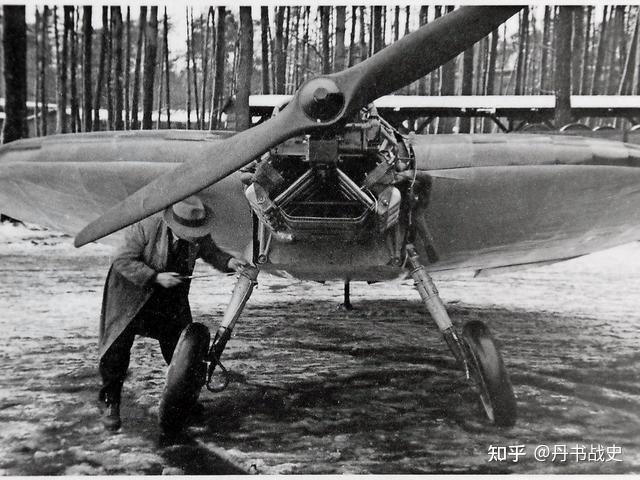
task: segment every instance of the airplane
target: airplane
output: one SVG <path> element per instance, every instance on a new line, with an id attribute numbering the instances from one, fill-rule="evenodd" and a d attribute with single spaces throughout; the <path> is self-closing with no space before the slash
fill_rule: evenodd
<path id="1" fill-rule="evenodd" d="M 213 211 L 222 227 L 212 234 L 219 247 L 242 254 L 253 263 L 239 274 L 228 306 L 212 341 L 207 326 L 194 322 L 184 330 L 171 363 L 160 404 L 159 422 L 164 431 L 179 431 L 203 386 L 214 392 L 225 389 L 229 378 L 220 358 L 261 271 L 315 281 L 344 280 L 344 306 L 349 307 L 350 281 L 376 282 L 411 276 L 426 308 L 470 383 L 475 387 L 489 423 L 502 427 L 514 426 L 518 411 L 512 384 L 495 341 L 484 322 L 470 321 L 460 329 L 452 323 L 430 274 L 442 270 L 524 268 L 573 258 L 640 238 L 640 146 L 614 141 L 574 136 L 519 134 L 401 135 L 380 116 L 371 102 L 425 75 L 467 49 L 520 10 L 522 6 L 464 6 L 424 26 L 362 62 L 339 73 L 319 76 L 305 82 L 291 99 L 269 119 L 243 132 L 175 130 L 100 132 L 51 136 L 17 141 L 0 148 L 0 204 L 6 215 L 70 233 L 77 232 L 76 247 L 98 240 L 113 241 L 113 233 L 196 193 Z"/>

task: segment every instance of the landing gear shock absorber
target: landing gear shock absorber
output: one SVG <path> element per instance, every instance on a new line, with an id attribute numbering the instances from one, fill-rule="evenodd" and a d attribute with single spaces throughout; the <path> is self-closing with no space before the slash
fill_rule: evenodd
<path id="1" fill-rule="evenodd" d="M 207 360 L 209 364 L 207 371 L 206 384 L 206 388 L 212 392 L 219 392 L 223 390 L 227 387 L 229 380 L 226 369 L 219 360 L 231 335 L 233 329 L 245 306 L 252 293 L 253 289 L 257 283 L 257 278 L 259 271 L 258 267 L 248 266 L 243 269 L 239 274 L 232 295 L 230 302 L 227 307 L 222 321 L 215 335 L 207 356 Z M 220 367 L 223 378 L 222 382 L 214 383 L 213 376 L 216 367 Z"/>
<path id="2" fill-rule="evenodd" d="M 487 418 L 495 425 L 508 427 L 515 425 L 516 415 L 516 402 L 511 383 L 500 354 L 487 327 L 481 321 L 470 321 L 463 327 L 462 336 L 458 335 L 435 285 L 425 268 L 420 262 L 414 244 L 408 244 L 406 248 L 412 279 L 428 311 L 442 333 L 447 344 L 459 363 L 463 366 L 467 378 L 475 385 Z"/>

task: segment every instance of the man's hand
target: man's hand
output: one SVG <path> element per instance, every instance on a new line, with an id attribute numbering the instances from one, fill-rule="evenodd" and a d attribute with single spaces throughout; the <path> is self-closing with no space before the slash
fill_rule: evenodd
<path id="1" fill-rule="evenodd" d="M 232 257 L 228 260 L 227 268 L 231 269 L 235 271 L 239 271 L 246 267 L 248 265 L 247 264 L 244 260 Z"/>
<path id="2" fill-rule="evenodd" d="M 155 282 L 165 288 L 171 288 L 179 285 L 182 283 L 183 279 L 178 273 L 174 272 L 161 272 L 156 275 Z"/>

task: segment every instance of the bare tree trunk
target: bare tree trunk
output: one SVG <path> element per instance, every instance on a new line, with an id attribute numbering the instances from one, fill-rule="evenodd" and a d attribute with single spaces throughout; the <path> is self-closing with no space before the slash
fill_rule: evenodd
<path id="1" fill-rule="evenodd" d="M 637 95 L 640 93 L 640 58 L 637 58 L 636 61 L 637 63 L 634 75 L 632 87 L 632 94 Z M 640 17 L 640 5 L 636 11 L 636 15 Z M 637 50 L 640 57 L 640 46 L 636 46 L 636 52 Z M 637 40 L 640 41 L 640 38 Z"/>
<path id="2" fill-rule="evenodd" d="M 159 69 L 158 96 L 157 94 L 157 110 L 156 129 L 161 129 L 161 118 L 163 103 L 163 98 L 165 81 L 164 56 L 164 41 L 162 41 L 160 45 L 160 52 L 159 56 L 160 60 Z"/>
<path id="3" fill-rule="evenodd" d="M 276 11 L 274 49 L 273 56 L 275 76 L 275 94 L 285 94 L 285 70 L 283 46 L 284 24 L 284 19 L 286 11 L 286 7 L 277 7 Z"/>
<path id="4" fill-rule="evenodd" d="M 594 95 L 601 90 L 602 81 L 601 76 L 602 78 L 607 41 L 607 12 L 608 6 L 605 5 L 601 24 L 598 45 L 595 68 L 591 86 L 591 95 Z"/>
<path id="5" fill-rule="evenodd" d="M 419 26 L 421 27 L 427 24 L 428 18 L 428 6 L 421 6 L 419 14 Z M 427 95 L 427 76 L 423 76 L 418 83 L 418 95 Z M 400 7 L 396 7 L 396 13 L 398 13 L 394 21 L 399 21 L 399 8 Z M 399 33 L 397 27 L 394 33 L 395 41 L 397 41 L 397 38 L 395 38 Z"/>
<path id="6" fill-rule="evenodd" d="M 198 84 L 198 71 L 195 52 L 196 48 L 195 41 L 195 31 L 193 15 L 193 7 L 191 7 L 190 12 L 191 34 L 191 62 L 193 69 L 192 82 L 193 80 L 193 89 L 194 101 L 196 116 L 197 128 L 202 130 L 203 119 L 200 113 L 199 93 L 198 92 L 199 89 Z"/>
<path id="7" fill-rule="evenodd" d="M 374 30 L 373 26 L 374 22 L 374 7 L 369 7 L 369 24 L 368 47 L 369 45 L 368 54 L 370 56 L 372 56 L 374 52 Z"/>
<path id="8" fill-rule="evenodd" d="M 123 50 L 122 46 L 123 38 L 123 27 L 122 16 L 120 7 L 112 7 L 111 14 L 113 19 L 114 29 L 113 33 L 115 45 L 114 58 L 115 67 L 114 72 L 113 92 L 115 97 L 114 106 L 114 111 L 115 115 L 114 122 L 114 130 L 124 130 L 123 111 Z"/>
<path id="9" fill-rule="evenodd" d="M 294 30 L 295 29 L 294 39 L 295 37 L 295 45 L 293 61 L 289 63 L 293 65 L 292 73 L 292 77 L 291 84 L 294 91 L 299 87 L 299 76 L 300 60 L 299 56 L 300 52 L 300 37 L 299 33 L 300 27 L 301 7 L 296 7 L 296 12 L 295 16 L 296 18 Z"/>
<path id="10" fill-rule="evenodd" d="M 382 6 L 381 25 L 381 49 L 386 47 L 386 35 L 387 13 L 387 8 L 386 6 Z"/>
<path id="11" fill-rule="evenodd" d="M 42 43 L 39 39 L 40 23 L 41 25 L 40 11 L 36 5 L 35 14 L 34 36 L 35 44 L 35 66 L 34 71 L 35 83 L 34 87 L 35 105 L 33 120 L 34 130 L 36 136 L 40 136 L 40 123 L 41 109 L 39 103 L 39 98 L 38 93 L 40 89 L 40 77 L 39 73 L 40 67 L 39 63 L 41 56 L 41 51 L 43 51 Z"/>
<path id="12" fill-rule="evenodd" d="M 310 7 L 306 5 L 304 12 L 304 19 L 305 17 L 304 28 L 303 43 L 304 51 L 303 55 L 304 59 L 303 64 L 303 74 L 305 81 L 308 77 L 309 63 L 309 34 L 310 12 Z"/>
<path id="13" fill-rule="evenodd" d="M 487 72 L 487 81 L 485 91 L 486 95 L 495 95 L 495 79 L 497 60 L 498 49 L 499 33 L 498 28 L 492 32 L 491 37 L 491 41 L 489 58 L 489 62 Z"/>
<path id="14" fill-rule="evenodd" d="M 273 36 L 270 29 L 268 30 L 269 40 L 270 55 L 271 59 L 270 72 L 272 89 L 275 94 L 276 91 L 276 58 L 277 56 L 275 46 L 275 32 Z M 274 29 L 276 24 L 277 16 L 277 7 L 274 7 L 273 16 L 274 20 Z"/>
<path id="15" fill-rule="evenodd" d="M 3 10 L 3 32 L 5 99 L 5 119 L 2 134 L 2 143 L 8 143 L 28 136 L 27 113 L 26 101 L 27 95 L 27 31 L 24 6 L 12 6 L 4 5 Z"/>
<path id="16" fill-rule="evenodd" d="M 529 18 L 533 15 L 530 8 L 526 8 L 525 16 L 526 18 L 526 23 L 524 32 L 525 38 L 525 43 L 522 76 L 522 90 L 523 94 L 527 94 L 528 75 L 529 71 L 531 45 L 530 36 L 530 27 L 534 20 Z"/>
<path id="17" fill-rule="evenodd" d="M 210 66 L 211 86 L 208 99 L 209 105 L 208 128 L 210 130 L 212 130 L 214 126 L 214 106 L 215 94 L 214 89 L 215 75 L 216 61 L 215 63 L 216 41 L 217 34 L 216 31 L 216 22 L 215 9 L 212 14 L 211 23 L 212 32 L 211 35 L 211 59 Z"/>
<path id="18" fill-rule="evenodd" d="M 124 103 L 125 115 L 124 119 L 125 123 L 125 129 L 128 130 L 131 128 L 130 101 L 130 81 L 131 59 L 131 26 L 130 7 L 127 5 L 126 16 L 126 28 L 125 71 L 124 86 L 125 90 L 124 97 Z"/>
<path id="19" fill-rule="evenodd" d="M 42 38 L 40 54 L 40 69 L 38 74 L 40 78 L 40 90 L 38 94 L 40 98 L 40 103 L 42 107 L 41 124 L 40 132 L 43 136 L 47 135 L 48 123 L 48 103 L 46 83 L 47 74 L 46 53 L 49 47 L 48 40 L 48 27 L 49 7 L 45 5 L 44 7 L 41 19 L 41 40 Z"/>
<path id="20" fill-rule="evenodd" d="M 234 43 L 234 49 L 232 66 L 231 77 L 231 85 L 224 90 L 227 92 L 226 98 L 233 96 L 236 91 L 237 70 L 239 57 L 239 26 L 236 30 L 236 40 Z M 226 103 L 226 100 L 223 104 L 223 110 Z"/>
<path id="21" fill-rule="evenodd" d="M 571 48 L 572 26 L 572 12 L 571 7 L 561 6 L 559 9 L 559 15 L 556 34 L 557 36 L 557 49 L 555 75 L 556 107 L 554 121 L 557 128 L 569 123 L 572 119 L 570 99 L 572 81 L 571 80 Z"/>
<path id="22" fill-rule="evenodd" d="M 152 6 L 150 10 L 150 15 L 146 30 L 146 41 L 145 56 L 143 74 L 143 114 L 142 129 L 152 129 L 152 116 L 156 62 L 157 52 L 158 30 L 157 14 L 158 6 Z"/>
<path id="23" fill-rule="evenodd" d="M 73 112 L 71 112 L 71 116 L 68 117 L 66 113 L 66 107 L 70 104 L 69 91 L 69 78 L 70 56 L 71 33 L 73 28 L 73 6 L 63 6 L 63 31 L 62 54 L 61 77 L 61 85 L 63 85 L 62 93 L 63 115 L 62 133 L 66 133 L 70 131 L 70 121 L 73 117 Z"/>
<path id="24" fill-rule="evenodd" d="M 269 41 L 268 37 L 269 27 L 269 20 L 268 7 L 262 5 L 261 10 L 261 69 L 262 89 L 262 93 L 266 95 L 270 94 L 269 71 Z"/>
<path id="25" fill-rule="evenodd" d="M 625 62 L 624 70 L 617 94 L 620 95 L 628 95 L 632 94 L 632 83 L 637 52 L 637 47 L 639 31 L 639 16 L 637 15 L 635 19 L 634 31 L 630 44 Z"/>
<path id="26" fill-rule="evenodd" d="M 208 80 L 208 71 L 209 51 L 210 37 L 211 33 L 210 24 L 210 17 L 213 22 L 214 11 L 213 7 L 209 7 L 206 19 L 205 38 L 201 54 L 202 58 L 202 92 L 201 96 L 202 128 L 203 130 L 205 127 L 205 118 L 206 104 Z"/>
<path id="27" fill-rule="evenodd" d="M 83 122 L 82 131 L 87 132 L 92 131 L 92 52 L 92 37 L 93 33 L 92 22 L 92 6 L 84 6 L 83 9 Z"/>
<path id="28" fill-rule="evenodd" d="M 240 7 L 239 61 L 238 66 L 238 76 L 236 102 L 236 130 L 241 131 L 250 128 L 251 124 L 251 117 L 249 109 L 249 99 L 251 88 L 251 81 L 253 69 L 253 26 L 251 14 L 251 7 Z"/>
<path id="29" fill-rule="evenodd" d="M 474 69 L 472 72 L 474 86 L 473 90 L 477 96 L 485 94 L 487 63 L 489 55 L 489 49 L 488 45 L 489 39 L 489 35 L 477 43 L 474 49 Z"/>
<path id="30" fill-rule="evenodd" d="M 110 22 L 108 44 L 106 60 L 106 68 L 107 106 L 108 115 L 107 130 L 114 130 L 115 120 L 114 114 L 113 83 L 113 58 L 114 42 L 113 33 L 115 28 L 113 24 L 114 20 L 112 14 L 110 17 Z"/>
<path id="31" fill-rule="evenodd" d="M 358 10 L 356 6 L 351 7 L 351 23 L 350 38 L 348 56 L 348 67 L 354 66 L 356 55 L 355 33 L 357 22 L 357 12 Z"/>
<path id="32" fill-rule="evenodd" d="M 59 133 L 61 122 L 60 94 L 62 87 L 60 84 L 60 77 L 61 61 L 60 42 L 57 5 L 53 7 L 53 13 L 54 39 L 55 47 L 56 87 L 56 133 Z"/>
<path id="33" fill-rule="evenodd" d="M 395 6 L 394 9 L 393 35 L 393 42 L 397 42 L 399 38 L 400 24 L 400 6 Z M 421 12 L 423 8 L 429 8 L 427 7 L 421 7 Z"/>
<path id="34" fill-rule="evenodd" d="M 98 63 L 98 69 L 96 81 L 96 88 L 93 100 L 94 104 L 93 111 L 93 121 L 92 130 L 96 131 L 101 130 L 100 115 L 100 109 L 102 101 L 102 93 L 104 81 L 105 69 L 105 64 L 107 53 L 109 39 L 108 18 L 108 7 L 104 6 L 103 5 L 101 14 L 102 20 L 102 28 L 100 40 L 100 51 Z"/>
<path id="35" fill-rule="evenodd" d="M 484 90 L 485 95 L 495 95 L 495 81 L 498 47 L 499 33 L 498 28 L 491 33 L 491 40 L 489 58 L 487 69 L 485 92 Z M 492 121 L 491 123 L 487 117 L 483 123 L 483 132 L 488 133 L 492 130 Z"/>
<path id="36" fill-rule="evenodd" d="M 383 48 L 382 23 L 382 14 L 383 6 L 374 6 L 373 9 L 372 27 L 373 31 L 373 53 L 377 52 Z"/>
<path id="37" fill-rule="evenodd" d="M 167 128 L 171 129 L 171 120 L 170 113 L 171 115 L 170 96 L 170 67 L 169 60 L 168 37 L 169 26 L 166 6 L 164 7 L 163 24 L 163 36 L 164 58 L 164 64 L 166 73 L 165 78 L 166 85 L 165 86 L 166 94 L 165 105 L 166 103 L 167 124 Z M 204 106 L 203 109 L 204 112 Z"/>
<path id="38" fill-rule="evenodd" d="M 324 6 L 326 7 L 319 7 L 320 11 L 321 23 L 321 37 L 322 45 L 321 49 L 322 69 L 322 74 L 327 74 L 331 72 L 329 38 L 329 23 L 330 7 Z"/>
<path id="39" fill-rule="evenodd" d="M 225 7 L 218 7 L 217 12 L 216 40 L 215 63 L 214 104 L 213 114 L 215 115 L 215 128 L 220 128 L 221 109 L 224 96 L 224 74 L 225 66 L 226 44 L 225 40 L 226 24 L 226 11 Z"/>
<path id="40" fill-rule="evenodd" d="M 528 7 L 520 11 L 520 19 L 517 62 L 516 73 L 516 95 L 524 95 L 523 80 L 525 70 L 526 38 L 526 32 L 528 28 Z"/>
<path id="41" fill-rule="evenodd" d="M 335 6 L 336 17 L 335 15 L 336 24 L 335 31 L 336 31 L 335 42 L 335 46 L 333 70 L 336 71 L 341 71 L 345 68 L 346 60 L 345 40 L 346 26 L 346 6 Z"/>
<path id="42" fill-rule="evenodd" d="M 507 34 L 506 25 L 503 25 L 503 37 L 502 35 L 503 40 L 502 44 L 501 65 L 500 80 L 498 94 L 501 95 L 505 94 L 505 91 L 503 90 L 504 84 L 505 69 L 506 61 L 506 52 Z"/>
<path id="43" fill-rule="evenodd" d="M 438 95 L 438 88 L 440 77 L 441 68 L 433 70 L 430 74 L 430 95 Z M 441 16 L 441 6 L 434 6 L 434 20 Z"/>
<path id="44" fill-rule="evenodd" d="M 408 6 L 406 7 L 405 8 L 405 26 L 404 35 L 408 35 L 410 32 L 410 7 Z"/>
<path id="45" fill-rule="evenodd" d="M 474 48 L 473 46 L 464 51 L 463 56 L 463 63 L 462 84 L 461 91 L 462 95 L 473 95 L 473 77 L 474 55 Z M 469 117 L 464 116 L 460 118 L 460 124 L 459 133 L 470 133 L 471 122 Z"/>
<path id="46" fill-rule="evenodd" d="M 287 79 L 287 72 L 289 65 L 288 50 L 289 46 L 290 30 L 290 7 L 286 7 L 286 12 L 285 31 L 283 39 L 283 56 L 282 54 L 283 62 L 284 75 L 283 82 L 285 90 L 285 93 L 292 93 L 288 91 L 286 79 Z"/>
<path id="47" fill-rule="evenodd" d="M 70 95 L 71 117 L 71 131 L 75 133 L 81 131 L 80 112 L 80 103 L 78 91 L 77 78 L 78 52 L 78 43 L 77 26 L 76 22 L 77 14 L 75 6 L 70 8 L 70 25 L 71 29 L 70 48 Z"/>
<path id="48" fill-rule="evenodd" d="M 186 29 L 186 42 L 187 50 L 186 54 L 187 66 L 187 98 L 186 102 L 187 118 L 187 130 L 191 129 L 191 62 L 191 38 L 189 18 L 189 7 L 186 7 L 185 11 Z"/>
<path id="49" fill-rule="evenodd" d="M 540 94 L 545 94 L 549 91 L 548 82 L 549 75 L 548 74 L 549 55 L 551 48 L 551 38 L 550 34 L 551 16 L 551 7 L 545 6 L 545 10 L 543 24 L 543 33 L 542 48 L 540 80 Z"/>
<path id="50" fill-rule="evenodd" d="M 67 73 L 68 65 L 68 48 L 69 34 L 68 25 L 66 21 L 66 9 L 71 7 L 63 7 L 63 34 L 60 59 L 59 58 L 58 83 L 58 95 L 57 118 L 57 133 L 68 133 L 68 124 L 67 120 L 66 109 L 68 102 L 68 96 L 67 83 L 68 77 Z M 54 6 L 54 12 L 56 31 L 58 26 L 57 15 L 57 8 Z"/>
<path id="51" fill-rule="evenodd" d="M 626 58 L 626 52 L 624 28 L 624 24 L 625 6 L 621 5 L 615 5 L 614 10 L 613 27 L 611 31 L 610 54 L 609 73 L 606 77 L 606 93 L 610 95 L 614 95 L 619 87 L 616 80 L 620 78 L 621 72 L 621 68 L 620 59 Z"/>
<path id="52" fill-rule="evenodd" d="M 571 59 L 572 63 L 572 91 L 576 93 L 580 91 L 580 86 L 582 82 L 581 76 L 583 71 L 583 67 L 582 63 L 584 55 L 585 44 L 584 25 L 584 7 L 573 7 L 573 26 L 572 49 Z"/>
<path id="53" fill-rule="evenodd" d="M 141 67 L 143 51 L 143 41 L 146 29 L 147 19 L 147 7 L 143 6 L 139 10 L 138 35 L 136 45 L 136 55 L 134 71 L 134 79 L 132 96 L 131 117 L 131 129 L 137 130 L 141 127 L 138 119 L 139 107 L 140 86 L 141 74 Z"/>
<path id="54" fill-rule="evenodd" d="M 584 95 L 588 94 L 588 85 L 590 85 L 588 80 L 590 57 L 590 52 L 592 47 L 591 26 L 592 13 L 594 6 L 586 6 L 586 30 L 584 48 L 582 66 L 581 82 L 580 87 L 579 94 Z"/>
<path id="55" fill-rule="evenodd" d="M 366 40 L 365 23 L 365 7 L 362 5 L 359 9 L 359 49 L 358 62 L 360 62 L 367 58 L 368 48 Z"/>

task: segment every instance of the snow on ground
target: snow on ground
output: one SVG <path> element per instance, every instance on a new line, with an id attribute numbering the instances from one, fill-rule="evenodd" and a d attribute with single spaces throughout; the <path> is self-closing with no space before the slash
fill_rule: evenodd
<path id="1" fill-rule="evenodd" d="M 159 444 L 155 417 L 165 369 L 155 341 L 142 339 L 134 345 L 130 375 L 125 385 L 123 432 L 113 436 L 102 431 L 94 401 L 97 389 L 96 352 L 97 322 L 104 280 L 109 264 L 110 247 L 95 245 L 75 250 L 70 238 L 33 227 L 0 223 L 0 409 L 0 474 L 41 474 L 377 473 L 640 473 L 640 315 L 640 243 L 631 244 L 552 266 L 475 278 L 469 273 L 441 273 L 435 279 L 456 325 L 475 318 L 487 322 L 499 341 L 514 384 L 520 410 L 517 427 L 504 431 L 483 423 L 475 396 L 461 380 L 448 350 L 426 315 L 411 281 L 352 285 L 353 312 L 339 312 L 335 307 L 341 301 L 342 284 L 301 282 L 263 276 L 224 355 L 233 382 L 223 394 L 202 394 L 205 415 L 193 424 L 184 444 Z M 191 300 L 194 318 L 213 327 L 218 323 L 233 287 L 234 277 L 221 276 L 193 281 Z M 531 455 L 538 444 L 622 446 L 622 462 L 536 461 Z M 489 462 L 489 445 L 525 445 L 528 455 L 517 462 Z"/>

